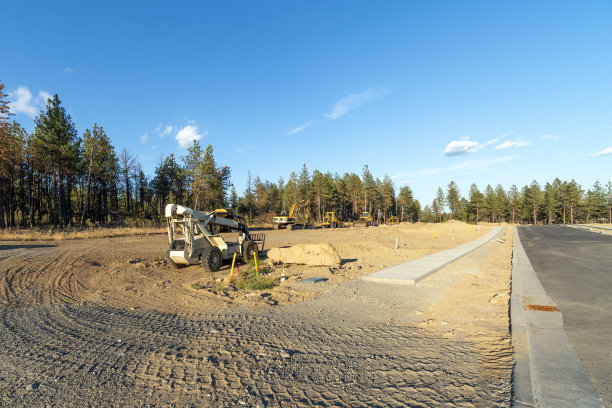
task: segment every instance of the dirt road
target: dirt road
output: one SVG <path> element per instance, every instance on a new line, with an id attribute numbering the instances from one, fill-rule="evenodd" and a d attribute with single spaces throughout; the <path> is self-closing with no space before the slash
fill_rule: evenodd
<path id="1" fill-rule="evenodd" d="M 276 231 L 268 233 L 269 246 L 321 240 L 321 234 L 348 259 L 338 270 L 326 270 L 331 279 L 323 285 L 309 286 L 292 279 L 265 294 L 211 292 L 191 288 L 191 283 L 203 280 L 203 271 L 197 267 L 175 270 L 154 259 L 166 243 L 164 236 L 28 244 L 0 243 L 0 340 L 4 346 L 0 352 L 0 403 L 9 406 L 378 406 L 508 406 L 510 397 L 511 354 L 508 329 L 508 302 L 512 240 L 509 227 L 503 243 L 491 242 L 412 287 L 368 283 L 357 279 L 362 273 L 379 268 L 379 261 L 390 265 L 469 240 L 489 229 L 451 223 L 436 227 L 436 240 L 431 226 L 400 226 L 334 231 Z M 301 276 L 326 272 L 317 268 L 279 266 L 273 273 Z M 404 234 L 404 247 L 386 249 L 398 234 Z M 279 306 L 269 306 L 269 297 L 280 299 Z"/>

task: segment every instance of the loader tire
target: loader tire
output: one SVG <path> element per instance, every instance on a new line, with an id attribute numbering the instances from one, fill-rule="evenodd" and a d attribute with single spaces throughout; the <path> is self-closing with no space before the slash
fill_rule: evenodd
<path id="1" fill-rule="evenodd" d="M 330 228 L 334 229 L 336 228 L 336 224 L 335 222 L 331 222 L 330 224 Z"/>
<path id="2" fill-rule="evenodd" d="M 371 223 L 368 221 L 366 221 L 366 227 L 370 227 Z"/>
<path id="3" fill-rule="evenodd" d="M 204 270 L 206 271 L 213 272 L 218 271 L 221 267 L 223 262 L 223 258 L 221 250 L 217 247 L 210 247 L 205 249 L 202 253 L 201 263 Z"/>
<path id="4" fill-rule="evenodd" d="M 243 260 L 245 263 L 249 263 L 255 256 L 255 254 L 259 255 L 258 247 L 256 242 L 252 241 L 248 240 L 250 241 L 246 241 L 243 245 L 242 256 Z"/>

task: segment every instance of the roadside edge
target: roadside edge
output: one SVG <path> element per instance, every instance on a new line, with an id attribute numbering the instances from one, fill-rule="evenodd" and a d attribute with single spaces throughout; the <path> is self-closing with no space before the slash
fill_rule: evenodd
<path id="1" fill-rule="evenodd" d="M 512 269 L 512 284 L 510 304 L 510 321 L 514 360 L 512 388 L 512 407 L 567 407 L 604 408 L 603 404 L 574 349 L 563 327 L 563 319 L 561 311 L 544 311 L 528 310 L 528 306 L 545 306 L 559 310 L 555 302 L 547 296 L 520 241 L 517 227 L 514 227 Z"/>

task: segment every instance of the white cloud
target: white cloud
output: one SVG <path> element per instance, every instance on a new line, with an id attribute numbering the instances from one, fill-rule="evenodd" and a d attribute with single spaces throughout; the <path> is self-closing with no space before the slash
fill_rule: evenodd
<path id="1" fill-rule="evenodd" d="M 32 94 L 29 89 L 25 86 L 19 86 L 17 89 L 9 94 L 9 103 L 11 112 L 15 114 L 22 113 L 32 117 L 36 115 L 37 110 L 36 101 L 32 101 Z"/>
<path id="2" fill-rule="evenodd" d="M 464 138 L 458 141 L 454 140 L 449 143 L 444 150 L 443 154 L 447 156 L 453 156 L 465 154 L 475 152 L 481 146 L 477 142 L 469 140 L 468 138 Z"/>
<path id="3" fill-rule="evenodd" d="M 492 139 L 486 142 L 485 142 L 483 146 L 489 146 L 494 144 L 498 142 L 499 140 L 499 138 L 494 138 L 496 139 Z"/>
<path id="4" fill-rule="evenodd" d="M 144 144 L 145 144 L 148 138 L 148 133 L 144 133 L 140 138 L 141 143 Z"/>
<path id="5" fill-rule="evenodd" d="M 160 133 L 160 137 L 163 138 L 171 134 L 174 130 L 175 129 L 171 126 L 169 125 L 164 128 L 164 130 Z"/>
<path id="6" fill-rule="evenodd" d="M 510 131 L 505 133 L 501 135 L 500 135 L 498 139 L 502 139 L 507 137 L 517 132 L 514 131 Z"/>
<path id="7" fill-rule="evenodd" d="M 35 100 L 35 103 L 38 105 L 46 106 L 47 100 L 51 98 L 51 95 L 47 92 L 43 91 L 39 91 L 38 96 Z"/>
<path id="8" fill-rule="evenodd" d="M 412 171 L 406 171 L 398 173 L 392 176 L 392 179 L 399 179 L 397 178 L 408 180 L 411 182 L 416 178 L 430 176 L 445 173 L 463 171 L 470 173 L 474 173 L 488 171 L 491 166 L 507 162 L 513 160 L 515 156 L 505 156 L 497 158 L 484 160 L 476 160 L 463 162 L 453 166 L 428 168 Z"/>
<path id="9" fill-rule="evenodd" d="M 504 149 L 519 147 L 526 147 L 532 145 L 532 144 L 533 143 L 520 140 L 512 141 L 513 140 L 508 140 L 495 147 L 495 150 L 499 150 Z"/>
<path id="10" fill-rule="evenodd" d="M 610 147 L 603 150 L 589 155 L 591 157 L 597 157 L 609 155 L 612 155 L 612 147 Z"/>
<path id="11" fill-rule="evenodd" d="M 546 134 L 541 137 L 544 139 L 555 140 L 559 139 L 559 135 L 551 134 Z"/>
<path id="12" fill-rule="evenodd" d="M 75 72 L 70 66 L 67 66 L 64 68 L 64 72 L 69 74 L 73 74 Z"/>
<path id="13" fill-rule="evenodd" d="M 295 134 L 300 132 L 312 125 L 312 121 L 308 121 L 287 132 L 289 134 Z"/>
<path id="14" fill-rule="evenodd" d="M 338 119 L 349 111 L 357 108 L 368 102 L 381 97 L 386 93 L 384 90 L 374 88 L 370 88 L 365 91 L 355 94 L 351 94 L 338 101 L 333 107 L 331 112 L 327 114 L 323 116 L 333 119 Z"/>
<path id="15" fill-rule="evenodd" d="M 199 140 L 209 132 L 205 131 L 203 133 L 199 133 L 197 126 L 191 125 L 187 125 L 178 131 L 175 137 L 178 142 L 180 147 L 185 148 L 189 147 L 193 142 L 195 140 Z"/>

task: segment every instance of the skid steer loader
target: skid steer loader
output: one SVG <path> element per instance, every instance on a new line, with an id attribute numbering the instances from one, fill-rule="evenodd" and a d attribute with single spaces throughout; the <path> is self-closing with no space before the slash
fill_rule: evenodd
<path id="1" fill-rule="evenodd" d="M 176 204 L 168 204 L 165 208 L 165 215 L 167 223 L 169 247 L 167 253 L 169 260 L 177 268 L 201 263 L 204 270 L 213 272 L 220 269 L 224 260 L 231 259 L 236 252 L 244 262 L 248 262 L 259 254 L 258 242 L 261 243 L 261 251 L 265 243 L 265 234 L 250 234 L 247 226 L 237 221 L 219 216 L 214 212 L 204 212 L 195 210 Z M 225 227 L 238 232 L 237 242 L 226 242 L 221 236 L 212 233 L 208 227 L 212 224 L 218 227 Z"/>

